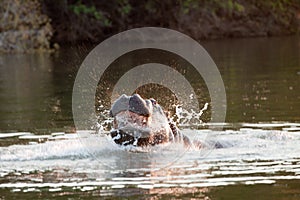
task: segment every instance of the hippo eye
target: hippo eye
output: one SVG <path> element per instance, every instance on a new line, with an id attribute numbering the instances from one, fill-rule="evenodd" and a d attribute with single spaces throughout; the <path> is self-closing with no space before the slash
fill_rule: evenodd
<path id="1" fill-rule="evenodd" d="M 154 106 L 155 105 L 157 104 L 157 103 L 155 99 L 151 98 L 150 100 Z"/>

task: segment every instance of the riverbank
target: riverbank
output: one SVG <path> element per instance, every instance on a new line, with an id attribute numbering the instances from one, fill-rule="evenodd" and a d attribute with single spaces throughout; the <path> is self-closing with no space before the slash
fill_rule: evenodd
<path id="1" fill-rule="evenodd" d="M 60 1 L 54 4 L 52 0 L 35 0 L 9 1 L 5 0 L 0 2 L 0 51 L 9 52 L 25 52 L 39 50 L 49 50 L 58 45 L 53 44 L 75 43 L 82 42 L 98 43 L 102 41 L 106 38 L 119 32 L 134 28 L 150 26 L 170 28 L 184 33 L 192 37 L 197 40 L 236 37 L 262 37 L 298 34 L 300 33 L 300 2 L 297 0 L 267 0 L 263 1 L 257 0 L 204 0 L 200 2 L 196 0 L 187 0 L 173 1 L 169 0 L 160 2 L 151 0 L 139 1 L 128 0 L 108 1 L 83 1 L 75 0 L 65 1 Z"/>
<path id="2" fill-rule="evenodd" d="M 25 53 L 39 51 L 51 51 L 51 40 L 53 33 L 52 27 L 50 23 L 50 18 L 42 13 L 40 1 L 36 0 L 2 0 L 0 3 L 0 52 L 18 52 Z"/>
<path id="3" fill-rule="evenodd" d="M 131 1 L 124 0 L 108 2 L 106 1 L 96 1 L 92 3 L 79 3 L 84 1 L 73 1 L 73 3 L 61 2 L 61 4 L 54 4 L 49 0 L 44 0 L 43 10 L 52 20 L 52 25 L 55 31 L 53 41 L 61 43 L 66 42 L 82 41 L 99 42 L 108 37 L 119 32 L 134 28 L 148 26 L 156 26 L 174 29 L 187 34 L 198 40 L 235 37 L 275 36 L 297 34 L 300 32 L 300 2 L 296 0 L 267 0 L 263 1 L 259 0 L 205 0 L 201 1 L 193 0 L 169 1 L 155 1 L 151 0 L 141 1 Z"/>

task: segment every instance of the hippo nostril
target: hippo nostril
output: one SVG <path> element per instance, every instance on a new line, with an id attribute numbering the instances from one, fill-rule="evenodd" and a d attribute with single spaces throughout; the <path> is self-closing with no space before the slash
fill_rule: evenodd
<path id="1" fill-rule="evenodd" d="M 129 111 L 145 116 L 150 116 L 151 111 L 145 100 L 140 97 L 140 95 L 136 94 L 131 97 L 130 96 L 129 103 Z"/>
<path id="2" fill-rule="evenodd" d="M 124 94 L 122 95 L 116 100 L 112 106 L 112 107 L 110 111 L 110 116 L 113 117 L 114 117 L 119 113 L 123 111 L 124 111 L 128 110 L 128 106 L 130 97 Z"/>

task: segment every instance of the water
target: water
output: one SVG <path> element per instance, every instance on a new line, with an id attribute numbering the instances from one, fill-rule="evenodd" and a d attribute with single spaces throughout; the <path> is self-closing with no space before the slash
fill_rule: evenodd
<path id="1" fill-rule="evenodd" d="M 203 199 L 253 199 L 253 195 L 258 199 L 300 199 L 300 167 L 299 145 L 300 135 L 300 87 L 300 37 L 281 37 L 268 39 L 261 38 L 207 41 L 203 44 L 215 61 L 222 75 L 226 89 L 228 100 L 226 122 L 222 131 L 210 129 L 206 122 L 210 115 L 209 110 L 204 110 L 202 117 L 204 123 L 196 127 L 181 127 L 183 133 L 201 140 L 218 142 L 223 147 L 216 149 L 189 149 L 173 144 L 145 151 L 131 152 L 114 146 L 106 135 L 94 139 L 77 137 L 84 135 L 75 133 L 71 110 L 71 99 L 72 85 L 78 68 L 88 48 L 66 49 L 56 54 L 0 55 L 0 100 L 1 104 L 0 149 L 0 199 L 59 199 L 76 198 L 89 199 L 93 197 L 110 198 L 149 199 L 161 198 L 186 199 L 196 198 Z M 166 108 L 171 95 L 159 88 L 152 87 L 139 90 L 147 95 L 153 94 Z M 201 82 L 197 95 L 201 96 L 200 106 L 204 107 L 209 100 L 205 86 Z M 195 77 L 187 71 L 187 76 L 193 81 Z M 133 62 L 131 57 L 126 63 Z"/>
<path id="2" fill-rule="evenodd" d="M 185 153 L 180 156 L 176 162 L 169 165 L 160 165 L 156 162 L 166 159 L 163 154 L 156 153 L 154 157 L 150 157 L 148 152 L 130 152 L 114 145 L 104 136 L 98 141 L 102 142 L 101 148 L 97 149 L 91 154 L 87 152 L 87 147 L 81 143 L 84 138 L 79 139 L 77 134 L 59 132 L 48 135 L 35 135 L 31 133 L 6 133 L 0 135 L 4 142 L 14 138 L 15 143 L 21 143 L 0 148 L 0 187 L 1 195 L 20 197 L 40 194 L 44 197 L 74 197 L 79 194 L 87 198 L 92 196 L 141 198 L 146 196 L 175 197 L 203 197 L 218 198 L 225 195 L 222 190 L 231 188 L 231 195 L 238 192 L 234 189 L 238 187 L 252 188 L 269 187 L 267 193 L 276 193 L 279 187 L 286 192 L 295 184 L 300 183 L 300 159 L 299 154 L 300 124 L 288 123 L 273 125 L 279 130 L 270 130 L 271 124 L 265 125 L 241 124 L 237 130 L 218 131 L 204 130 L 193 131 L 186 129 L 182 132 L 187 135 L 210 133 L 210 139 L 218 140 L 224 147 L 208 152 L 201 150 L 190 150 L 186 151 L 182 148 Z M 300 195 L 300 191 L 298 187 L 290 194 L 285 195 L 286 200 Z M 284 183 L 285 187 L 280 186 Z"/>

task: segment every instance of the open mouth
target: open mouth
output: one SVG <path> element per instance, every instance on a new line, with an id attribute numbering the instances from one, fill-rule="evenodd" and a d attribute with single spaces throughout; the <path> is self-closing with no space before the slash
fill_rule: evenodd
<path id="1" fill-rule="evenodd" d="M 111 110 L 111 114 L 114 118 L 113 126 L 114 130 L 111 131 L 111 135 L 116 144 L 128 145 L 131 144 L 133 145 L 140 146 L 152 145 L 161 143 L 166 142 L 169 140 L 170 129 L 167 118 L 162 110 L 159 105 L 157 105 L 155 100 L 151 99 L 145 100 L 137 94 L 130 96 L 122 95 L 113 105 Z"/>
<path id="2" fill-rule="evenodd" d="M 145 146 L 154 145 L 162 143 L 167 142 L 169 138 L 167 132 L 165 128 L 158 130 L 152 128 L 152 124 L 151 117 L 147 117 L 130 111 L 122 111 L 115 116 L 114 123 L 114 129 L 111 133 L 112 140 L 116 143 L 125 146 L 129 145 L 138 146 Z"/>
<path id="3" fill-rule="evenodd" d="M 151 117 L 147 117 L 130 111 L 122 111 L 115 116 L 114 123 L 114 129 L 122 131 L 126 133 L 135 137 L 149 137 L 151 133 L 150 124 L 151 126 Z"/>

